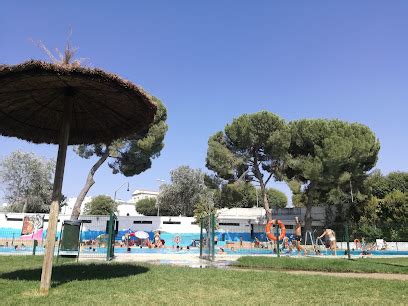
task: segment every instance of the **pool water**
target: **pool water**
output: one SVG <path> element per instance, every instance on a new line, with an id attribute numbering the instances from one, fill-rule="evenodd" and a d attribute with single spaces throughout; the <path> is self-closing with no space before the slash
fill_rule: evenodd
<path id="1" fill-rule="evenodd" d="M 171 248 L 153 248 L 151 249 L 146 247 L 142 248 L 134 247 L 128 252 L 127 248 L 121 247 L 115 247 L 115 254 L 199 254 L 199 248 L 193 247 L 187 250 L 185 246 L 181 249 Z M 269 255 L 274 254 L 272 249 L 243 249 L 235 248 L 237 249 L 223 248 L 224 252 L 221 254 L 232 255 Z M 16 250 L 14 247 L 0 247 L 0 253 L 17 254 L 25 255 L 32 254 L 32 247 L 27 247 Z M 398 251 L 394 250 L 376 251 L 369 251 L 369 255 L 378 256 L 408 256 L 408 251 Z M 88 255 L 88 256 L 94 254 L 99 256 L 107 253 L 106 248 L 101 247 L 93 249 L 85 248 L 81 249 L 81 254 Z M 289 254 L 288 252 L 281 252 L 281 255 L 298 255 L 296 249 Z M 44 247 L 37 247 L 36 254 L 44 254 Z M 358 256 L 362 254 L 361 250 L 351 251 L 351 255 Z M 337 255 L 342 256 L 346 255 L 344 250 L 337 250 Z M 321 255 L 331 255 L 331 251 L 323 251 Z M 220 254 L 220 247 L 215 249 L 216 254 Z"/>

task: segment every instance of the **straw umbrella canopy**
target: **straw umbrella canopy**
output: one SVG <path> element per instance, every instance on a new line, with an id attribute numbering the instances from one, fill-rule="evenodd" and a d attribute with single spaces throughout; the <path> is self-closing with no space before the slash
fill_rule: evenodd
<path id="1" fill-rule="evenodd" d="M 139 87 L 113 74 L 107 73 L 102 70 L 86 68 L 78 66 L 53 64 L 39 61 L 29 61 L 18 65 L 10 66 L 0 66 L 0 135 L 16 137 L 36 143 L 58 144 L 61 125 L 64 114 L 64 106 L 68 100 L 73 102 L 68 145 L 81 144 L 106 143 L 144 129 L 152 123 L 156 108 L 149 95 Z"/>
<path id="2" fill-rule="evenodd" d="M 0 65 L 0 135 L 20 138 L 35 143 L 59 144 L 47 235 L 47 242 L 43 265 L 40 290 L 44 293 L 48 292 L 50 285 L 53 253 L 54 249 L 59 207 L 65 163 L 67 145 L 82 144 L 109 143 L 113 140 L 147 129 L 153 121 L 156 110 L 156 106 L 150 95 L 137 86 L 115 75 L 99 69 L 92 69 L 68 64 L 48 63 L 40 61 L 30 61 L 17 65 Z"/>

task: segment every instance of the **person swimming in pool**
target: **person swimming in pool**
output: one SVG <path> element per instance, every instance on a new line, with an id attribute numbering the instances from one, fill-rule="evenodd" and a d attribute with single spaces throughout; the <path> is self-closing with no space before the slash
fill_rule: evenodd
<path id="1" fill-rule="evenodd" d="M 336 255 L 336 239 L 335 232 L 331 229 L 325 229 L 323 233 L 317 238 L 320 239 L 325 236 L 327 241 L 328 239 L 330 251 L 331 250 L 334 253 L 331 255 Z"/>

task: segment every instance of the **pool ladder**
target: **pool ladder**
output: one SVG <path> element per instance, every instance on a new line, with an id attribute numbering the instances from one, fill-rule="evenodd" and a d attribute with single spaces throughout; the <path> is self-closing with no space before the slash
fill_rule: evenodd
<path id="1" fill-rule="evenodd" d="M 319 246 L 319 241 L 320 243 L 320 245 L 323 246 L 323 250 L 325 250 L 327 256 L 327 249 L 321 238 L 316 238 L 316 240 L 314 240 L 313 235 L 314 234 L 310 231 L 306 231 L 305 235 L 305 239 L 304 244 L 306 247 L 307 243 L 309 237 L 311 244 L 313 248 L 313 250 L 317 249 L 318 247 L 321 252 L 321 250 Z"/>

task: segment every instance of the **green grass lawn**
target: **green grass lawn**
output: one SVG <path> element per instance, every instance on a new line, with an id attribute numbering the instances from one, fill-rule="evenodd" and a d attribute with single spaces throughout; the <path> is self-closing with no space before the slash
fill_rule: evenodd
<path id="1" fill-rule="evenodd" d="M 54 267 L 53 286 L 48 297 L 40 296 L 38 292 L 42 258 L 37 256 L 0 256 L 0 285 L 1 305 L 22 304 L 30 305 L 37 304 L 104 304 L 171 304 L 175 305 L 206 304 L 311 304 L 402 304 L 408 298 L 408 282 L 362 279 L 348 279 L 325 276 L 291 275 L 282 272 L 268 271 L 245 271 L 189 268 L 118 263 L 88 263 L 62 262 Z"/>
<path id="2" fill-rule="evenodd" d="M 259 256 L 246 256 L 238 259 L 236 266 L 244 268 L 255 268 L 279 270 L 301 270 L 316 271 L 339 272 L 353 272 L 376 273 L 397 273 L 408 274 L 408 258 L 384 258 L 378 259 L 374 258 L 356 259 L 351 260 L 343 259 L 317 258 L 310 258 L 306 257 L 302 258 L 296 258 L 280 257 L 282 258 Z"/>

